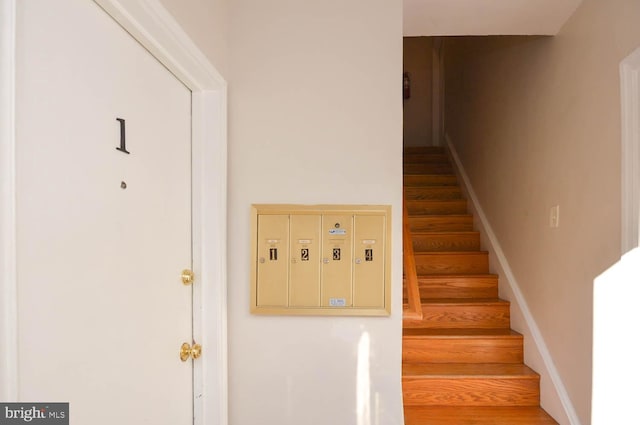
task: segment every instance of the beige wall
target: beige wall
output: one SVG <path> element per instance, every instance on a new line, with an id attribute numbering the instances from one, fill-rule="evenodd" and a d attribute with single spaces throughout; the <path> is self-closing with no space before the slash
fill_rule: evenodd
<path id="1" fill-rule="evenodd" d="M 620 253 L 620 127 L 619 64 L 640 42 L 640 26 L 636 23 L 640 12 L 640 3 L 634 0 L 585 0 L 556 37 L 493 37 L 448 39 L 445 46 L 446 92 L 446 129 L 459 153 L 481 203 L 506 255 L 583 424 L 590 424 L 593 279 L 618 260 Z M 549 210 L 554 205 L 560 205 L 560 228 L 549 228 Z"/>
<path id="2" fill-rule="evenodd" d="M 279 0 L 235 0 L 230 5 L 229 86 L 229 261 L 228 265 L 230 421 L 232 425 L 259 424 L 268 425 L 385 424 L 402 424 L 401 376 L 401 255 L 402 119 L 400 81 L 402 66 L 402 5 L 400 0 L 329 0 L 318 2 Z M 260 317 L 249 314 L 250 236 L 250 205 L 254 203 L 319 203 L 390 204 L 393 208 L 392 273 L 393 277 L 392 316 L 383 318 L 331 317 Z"/>
<path id="3" fill-rule="evenodd" d="M 159 0 L 163 5 L 174 17 L 222 76 L 227 77 L 228 33 L 228 6 L 229 0 Z"/>
<path id="4" fill-rule="evenodd" d="M 432 37 L 404 37 L 403 42 L 403 71 L 410 73 L 411 83 L 411 97 L 403 101 L 404 129 L 404 146 L 410 146 L 431 145 L 432 131 Z"/>
<path id="5" fill-rule="evenodd" d="M 405 36 L 442 36 L 473 35 L 507 35 L 556 34 L 582 0 L 454 0 L 403 0 L 404 23 L 403 30 Z"/>

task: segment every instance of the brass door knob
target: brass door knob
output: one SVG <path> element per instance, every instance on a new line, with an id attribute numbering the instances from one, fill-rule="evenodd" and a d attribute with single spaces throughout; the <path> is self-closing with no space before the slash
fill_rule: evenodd
<path id="1" fill-rule="evenodd" d="M 194 281 L 194 274 L 191 270 L 187 269 L 186 269 L 182 271 L 181 278 L 184 285 L 191 285 Z"/>
<path id="2" fill-rule="evenodd" d="M 181 361 L 186 362 L 190 358 L 194 359 L 198 359 L 201 355 L 202 349 L 201 345 L 195 343 L 192 345 L 186 342 L 181 345 L 180 352 L 180 357 Z"/>

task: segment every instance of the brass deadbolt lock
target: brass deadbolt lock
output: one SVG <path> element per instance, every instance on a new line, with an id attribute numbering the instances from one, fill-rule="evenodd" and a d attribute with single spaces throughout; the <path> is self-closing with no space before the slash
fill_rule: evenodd
<path id="1" fill-rule="evenodd" d="M 180 357 L 181 361 L 186 362 L 190 358 L 194 359 L 198 359 L 201 355 L 202 349 L 201 345 L 193 343 L 193 346 L 186 342 L 182 344 L 180 351 Z"/>
<path id="2" fill-rule="evenodd" d="M 182 271 L 181 277 L 183 284 L 188 286 L 189 285 L 193 284 L 194 280 L 194 274 L 191 270 L 187 269 L 186 269 Z"/>

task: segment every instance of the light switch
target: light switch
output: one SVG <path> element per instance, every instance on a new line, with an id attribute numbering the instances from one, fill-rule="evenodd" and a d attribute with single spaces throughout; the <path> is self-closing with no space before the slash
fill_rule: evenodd
<path id="1" fill-rule="evenodd" d="M 258 241 L 257 252 L 257 304 L 261 306 L 286 306 L 288 302 L 288 272 L 289 250 L 289 215 L 259 215 L 258 219 L 257 236 Z"/>
<path id="2" fill-rule="evenodd" d="M 385 290 L 384 280 L 385 276 L 385 217 L 378 215 L 355 215 L 354 220 L 354 295 L 353 303 L 354 307 L 379 307 L 384 306 Z"/>
<path id="3" fill-rule="evenodd" d="M 290 219 L 290 234 L 291 258 L 289 284 L 289 306 L 294 307 L 320 307 L 320 269 L 321 259 L 320 245 L 321 215 L 303 215 L 291 214 Z"/>
<path id="4" fill-rule="evenodd" d="M 353 215 L 332 215 L 328 214 L 322 216 L 322 233 L 321 298 L 321 305 L 327 307 L 347 307 L 352 305 L 352 243 Z"/>
<path id="5" fill-rule="evenodd" d="M 559 205 L 556 205 L 550 208 L 550 221 L 549 223 L 550 227 L 555 228 L 559 227 Z"/>

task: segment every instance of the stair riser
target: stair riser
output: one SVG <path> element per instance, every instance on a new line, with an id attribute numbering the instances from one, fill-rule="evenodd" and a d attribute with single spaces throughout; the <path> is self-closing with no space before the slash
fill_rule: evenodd
<path id="1" fill-rule="evenodd" d="M 498 297 L 498 291 L 497 287 L 484 289 L 485 288 L 449 288 L 445 287 L 441 288 L 433 287 L 419 287 L 419 290 L 421 299 L 455 299 L 466 300 L 476 298 L 494 298 Z M 406 304 L 408 301 L 408 294 L 405 287 L 403 289 L 403 299 Z"/>
<path id="2" fill-rule="evenodd" d="M 414 252 L 438 252 L 447 251 L 451 252 L 470 251 L 478 251 L 480 248 L 480 238 L 479 233 L 453 233 L 451 234 L 435 234 L 423 235 L 414 234 L 412 239 L 413 241 Z"/>
<path id="3" fill-rule="evenodd" d="M 434 164 L 450 165 L 449 157 L 445 154 L 431 153 L 413 153 L 415 154 L 403 155 L 403 162 L 406 164 Z"/>
<path id="4" fill-rule="evenodd" d="M 466 338 L 418 337 L 403 337 L 402 363 L 523 363 L 523 341 L 521 335 L 504 337 Z"/>
<path id="5" fill-rule="evenodd" d="M 419 253 L 415 255 L 416 270 L 418 275 L 459 274 L 481 274 L 489 272 L 488 255 L 484 252 L 467 252 L 469 253 L 451 254 L 444 253 L 440 254 Z"/>
<path id="6" fill-rule="evenodd" d="M 458 278 L 444 277 L 440 278 L 434 277 L 429 279 L 419 278 L 419 287 L 421 298 L 458 298 L 462 299 L 475 298 L 498 298 L 498 281 L 497 277 L 462 277 Z M 404 288 L 404 297 L 407 297 L 406 288 Z"/>
<path id="7" fill-rule="evenodd" d="M 470 216 L 461 216 L 441 217 L 435 216 L 437 217 L 418 217 L 410 218 L 409 221 L 410 228 L 412 232 L 427 232 L 431 231 L 433 232 L 456 231 L 471 231 L 473 228 L 473 218 Z"/>
<path id="8" fill-rule="evenodd" d="M 467 201 L 462 199 L 460 200 L 426 201 L 412 201 L 410 200 L 406 202 L 407 208 L 409 215 L 426 215 L 449 214 L 465 214 L 467 211 Z"/>
<path id="9" fill-rule="evenodd" d="M 452 186 L 446 187 L 415 187 L 405 188 L 405 199 L 410 200 L 438 200 L 457 199 L 461 199 L 462 195 L 461 191 L 459 188 Z"/>
<path id="10" fill-rule="evenodd" d="M 422 303 L 423 317 L 422 321 L 406 320 L 402 323 L 404 327 L 417 327 L 433 329 L 450 329 L 454 328 L 463 329 L 490 329 L 501 328 L 508 329 L 510 325 L 510 317 L 509 304 L 505 303 L 482 305 L 470 305 L 462 304 L 460 305 L 448 304 L 443 305 Z"/>
<path id="11" fill-rule="evenodd" d="M 446 150 L 442 147 L 436 146 L 408 146 L 403 149 L 403 155 L 424 154 L 444 154 Z"/>
<path id="12" fill-rule="evenodd" d="M 453 379 L 435 378 L 421 378 L 405 377 L 403 381 L 403 390 L 404 404 L 410 406 L 420 405 L 445 406 L 539 406 L 539 379 L 531 378 L 502 378 L 498 377 L 481 379 L 477 378 L 457 378 Z"/>
<path id="13" fill-rule="evenodd" d="M 453 175 L 408 175 L 404 177 L 404 188 L 415 187 L 442 186 L 457 186 L 457 178 Z"/>
<path id="14" fill-rule="evenodd" d="M 453 174 L 454 172 L 453 168 L 447 164 L 405 164 L 403 167 L 403 172 L 406 176 L 406 174 Z"/>

